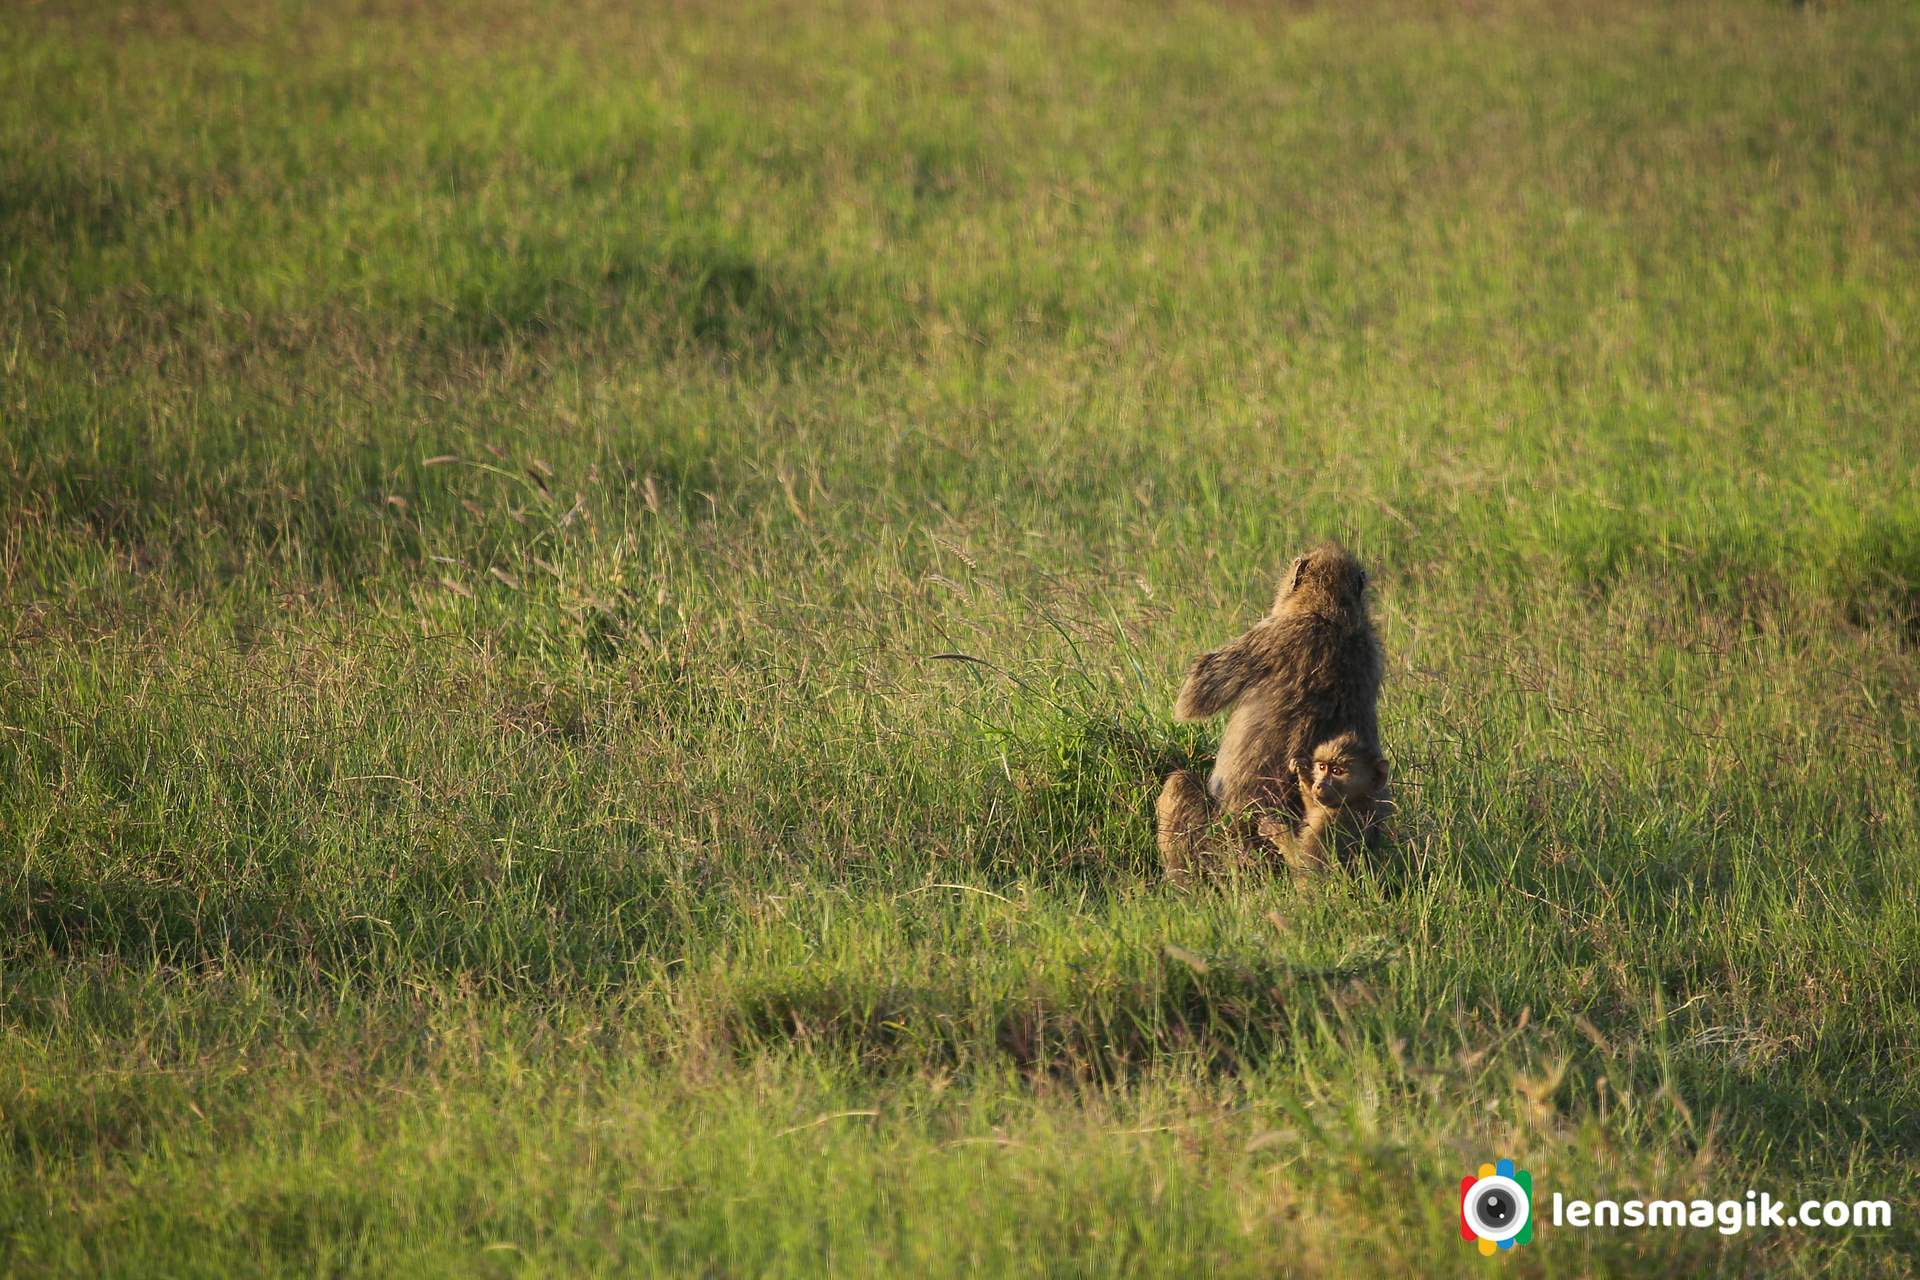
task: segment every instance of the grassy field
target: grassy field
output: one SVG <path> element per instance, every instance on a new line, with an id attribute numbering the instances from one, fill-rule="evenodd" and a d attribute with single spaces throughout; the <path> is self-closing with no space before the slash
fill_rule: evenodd
<path id="1" fill-rule="evenodd" d="M 1901 3 L 1089 5 L 174 4 L 9 4 L 0 16 L 0 1272 L 37 1274 L 1491 1274 L 1907 1275 L 1920 1241 L 1920 9 Z M 1169 708 L 1186 661 L 1256 617 L 1291 554 L 1335 535 L 1373 566 L 1407 869 L 1302 890 L 1261 878 L 1179 893 L 1156 878 L 1149 814 L 1159 777 L 1208 756 L 1218 726 L 1175 726 Z M 1505 1155 L 1566 1196 L 1888 1199 L 1892 1228 L 1745 1232 L 1554 1229 L 1491 1263 L 1458 1238 L 1459 1177 Z"/>

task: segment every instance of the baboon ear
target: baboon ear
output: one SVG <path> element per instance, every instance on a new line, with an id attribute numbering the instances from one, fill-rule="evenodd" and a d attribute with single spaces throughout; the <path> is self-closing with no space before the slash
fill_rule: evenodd
<path id="1" fill-rule="evenodd" d="M 1308 560 L 1308 555 L 1303 554 L 1295 557 L 1292 563 L 1289 581 L 1289 591 L 1299 590 Z"/>
<path id="2" fill-rule="evenodd" d="M 1379 778 L 1382 782 L 1386 781 L 1389 775 L 1389 761 L 1383 754 L 1376 751 L 1372 757 L 1373 766 Z"/>

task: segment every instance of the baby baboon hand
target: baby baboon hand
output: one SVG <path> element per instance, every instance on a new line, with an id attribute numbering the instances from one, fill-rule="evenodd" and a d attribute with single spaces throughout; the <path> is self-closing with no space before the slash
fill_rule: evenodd
<path id="1" fill-rule="evenodd" d="M 1257 832 L 1261 840 L 1273 846 L 1283 848 L 1295 838 L 1294 824 L 1281 818 L 1270 816 L 1262 816 L 1257 822 Z"/>

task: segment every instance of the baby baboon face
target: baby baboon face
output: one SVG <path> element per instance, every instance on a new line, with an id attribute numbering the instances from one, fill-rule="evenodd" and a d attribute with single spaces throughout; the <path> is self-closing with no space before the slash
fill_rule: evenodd
<path id="1" fill-rule="evenodd" d="M 1296 761 L 1295 768 L 1301 782 L 1318 805 L 1331 809 L 1343 809 L 1351 800 L 1372 798 L 1379 793 L 1385 778 L 1385 761 L 1361 747 L 1357 741 L 1349 741 L 1351 734 L 1343 737 L 1320 745 L 1311 761 Z"/>

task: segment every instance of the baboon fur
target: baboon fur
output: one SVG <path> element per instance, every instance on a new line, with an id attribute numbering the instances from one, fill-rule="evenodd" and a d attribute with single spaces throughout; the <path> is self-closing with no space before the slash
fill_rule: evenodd
<path id="1" fill-rule="evenodd" d="M 1191 770 L 1181 769 L 1167 777 L 1156 805 L 1156 833 L 1163 871 L 1169 880 L 1183 884 L 1208 864 L 1216 862 L 1223 851 L 1222 845 L 1242 843 L 1234 839 L 1222 840 L 1230 833 L 1211 830 L 1219 815 L 1201 775 Z"/>
<path id="2" fill-rule="evenodd" d="M 1294 767 L 1296 761 L 1309 761 L 1318 745 L 1350 734 L 1363 752 L 1380 755 L 1377 706 L 1384 662 L 1366 608 L 1367 575 L 1355 557 L 1340 545 L 1328 542 L 1296 558 L 1278 590 L 1271 611 L 1238 639 L 1195 660 L 1174 706 L 1176 718 L 1190 722 L 1232 710 L 1211 777 L 1204 787 L 1188 770 L 1174 774 L 1164 783 L 1157 807 L 1157 836 L 1164 867 L 1175 879 L 1190 873 L 1204 857 L 1219 852 L 1220 837 L 1252 848 L 1276 847 L 1275 834 L 1297 834 L 1308 815 Z"/>
<path id="3" fill-rule="evenodd" d="M 1387 760 L 1376 750 L 1369 749 L 1351 732 L 1318 745 L 1310 760 L 1295 760 L 1293 767 L 1305 816 L 1296 834 L 1279 828 L 1278 819 L 1261 819 L 1260 831 L 1278 846 L 1297 879 L 1306 879 L 1332 866 L 1336 859 L 1361 850 L 1372 851 L 1379 838 L 1384 814 L 1390 809 Z"/>

